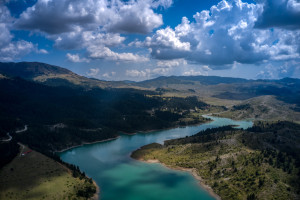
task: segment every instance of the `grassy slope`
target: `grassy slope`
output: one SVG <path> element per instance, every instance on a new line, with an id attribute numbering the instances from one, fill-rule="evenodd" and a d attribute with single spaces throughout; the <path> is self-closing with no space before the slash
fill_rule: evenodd
<path id="1" fill-rule="evenodd" d="M 73 177 L 69 169 L 47 157 L 37 152 L 33 151 L 24 156 L 18 156 L 14 158 L 15 159 L 0 170 L 0 199 L 31 199 L 71 199 L 75 198 L 80 199 L 85 199 L 81 197 L 77 197 L 78 190 L 82 189 L 86 186 L 90 186 L 91 183 Z M 23 152 L 29 150 L 26 146 Z"/>
<path id="2" fill-rule="evenodd" d="M 258 199 L 299 199 L 299 182 L 297 173 L 299 173 L 299 165 L 295 163 L 295 159 L 284 153 L 280 157 L 278 151 L 275 150 L 268 152 L 262 148 L 269 147 L 273 147 L 277 145 L 279 149 L 287 149 L 286 144 L 290 144 L 294 151 L 299 153 L 299 129 L 294 132 L 290 129 L 278 129 L 277 133 L 261 133 L 257 138 L 257 133 L 250 133 L 243 131 L 232 131 L 218 132 L 210 139 L 201 136 L 169 141 L 164 146 L 157 144 L 148 145 L 133 153 L 132 157 L 142 160 L 151 160 L 156 159 L 170 167 L 195 168 L 198 173 L 203 179 L 205 184 L 209 185 L 223 199 L 250 199 L 254 196 Z M 276 141 L 278 144 L 272 146 L 268 141 Z M 287 132 L 295 135 L 292 137 L 284 134 Z M 255 145 L 247 145 L 250 143 Z M 256 148 L 255 144 L 259 145 Z"/>
<path id="3" fill-rule="evenodd" d="M 273 96 L 265 95 L 267 96 L 262 96 L 243 101 L 243 102 L 236 104 L 236 106 L 240 106 L 247 105 L 246 108 L 236 109 L 233 107 L 226 112 L 223 112 L 216 115 L 222 117 L 226 117 L 238 120 L 252 118 L 252 119 L 273 121 L 280 120 L 294 121 L 295 122 L 300 123 L 300 112 L 296 112 L 296 111 L 292 109 L 296 106 L 295 105 L 286 103 L 282 101 L 278 100 Z"/>

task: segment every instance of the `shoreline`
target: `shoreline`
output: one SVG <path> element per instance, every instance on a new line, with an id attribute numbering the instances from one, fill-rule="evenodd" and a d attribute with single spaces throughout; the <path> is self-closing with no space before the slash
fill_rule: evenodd
<path id="1" fill-rule="evenodd" d="M 196 126 L 208 123 L 214 121 L 210 119 L 211 120 L 203 121 L 205 122 L 200 122 L 195 124 L 180 126 L 181 125 L 177 125 L 167 128 L 158 129 L 154 129 L 143 131 L 139 131 L 131 133 L 121 132 L 119 132 L 121 135 L 119 135 L 116 137 L 103 140 L 100 140 L 92 142 L 85 142 L 81 144 L 65 148 L 61 150 L 57 150 L 53 152 L 56 153 L 61 153 L 68 150 L 78 147 L 86 145 L 98 143 L 110 141 L 120 138 L 122 134 L 132 136 L 138 134 L 145 134 L 156 131 L 168 130 L 178 128 L 190 126 Z M 204 114 L 200 116 L 204 117 L 202 116 L 206 114 Z M 210 118 L 205 118 L 208 119 Z"/>
<path id="2" fill-rule="evenodd" d="M 168 128 L 154 129 L 143 131 L 139 131 L 131 133 L 121 132 L 119 133 L 126 135 L 133 136 L 131 135 L 141 134 L 145 134 L 156 131 L 160 131 L 169 130 L 177 128 L 183 128 L 189 126 L 196 126 L 208 123 L 214 121 L 212 120 L 208 120 L 208 121 L 196 123 L 197 124 L 183 125 L 178 125 L 171 127 Z"/>
<path id="3" fill-rule="evenodd" d="M 176 170 L 185 171 L 186 171 L 192 174 L 198 181 L 202 188 L 209 192 L 211 196 L 215 197 L 217 200 L 221 200 L 221 198 L 216 194 L 214 192 L 209 186 L 205 185 L 202 181 L 203 181 L 201 177 L 197 175 L 197 173 L 185 168 L 179 169 L 174 168 L 166 166 L 165 164 L 161 163 L 157 160 L 157 163 L 159 163 L 168 168 Z M 177 125 L 173 127 L 159 129 L 155 129 L 144 131 L 138 131 L 133 133 L 129 133 L 121 132 L 121 134 L 128 135 L 132 136 L 138 134 L 146 134 L 151 132 L 164 130 L 168 130 L 176 128 L 184 127 L 189 126 L 196 126 L 208 123 L 214 120 L 208 120 L 204 122 L 195 123 L 197 124 L 187 125 L 183 126 Z M 61 150 L 57 150 L 53 152 L 55 153 L 61 153 L 74 148 L 80 147 L 86 145 L 100 143 L 115 140 L 121 137 L 121 135 L 120 135 L 116 137 L 103 140 L 101 140 L 93 142 L 85 142 L 81 144 L 65 148 Z M 89 198 L 92 200 L 98 200 L 100 195 L 100 188 L 93 178 L 93 183 L 96 187 L 96 191 L 93 197 Z M 143 161 L 146 162 L 148 161 Z"/>
<path id="4" fill-rule="evenodd" d="M 85 142 L 81 144 L 65 148 L 66 149 L 58 150 L 54 151 L 54 153 L 61 153 L 68 150 L 78 147 L 80 147 L 86 145 L 99 143 L 115 140 L 117 139 L 122 136 L 118 136 L 116 137 L 103 140 L 99 140 L 94 142 Z"/>
<path id="5" fill-rule="evenodd" d="M 96 191 L 93 197 L 89 198 L 92 200 L 98 200 L 99 198 L 100 192 L 100 188 L 96 182 L 92 179 L 93 181 L 93 183 L 96 187 Z"/>
<path id="6" fill-rule="evenodd" d="M 217 200 L 221 200 L 221 197 L 217 194 L 214 191 L 209 185 L 205 184 L 203 179 L 202 177 L 198 175 L 195 168 L 191 168 L 175 167 L 167 165 L 163 163 L 156 159 L 150 160 L 134 159 L 141 162 L 149 163 L 149 164 L 153 163 L 157 163 L 169 169 L 181 171 L 187 172 L 191 174 L 198 182 L 200 187 L 207 191 L 209 194 Z"/>

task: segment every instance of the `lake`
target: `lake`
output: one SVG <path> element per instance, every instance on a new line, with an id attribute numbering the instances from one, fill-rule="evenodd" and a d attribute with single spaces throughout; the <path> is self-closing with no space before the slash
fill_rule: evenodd
<path id="1" fill-rule="evenodd" d="M 131 152 L 145 145 L 156 142 L 161 144 L 166 140 L 190 136 L 208 128 L 212 128 L 227 125 L 236 125 L 240 128 L 248 128 L 254 124 L 250 121 L 235 121 L 230 119 L 205 116 L 215 121 L 200 125 L 175 128 L 166 130 L 154 131 L 146 133 L 140 133 L 133 135 L 122 135 L 116 140 L 81 146 L 59 153 L 59 155 L 63 161 L 76 165 L 97 183 L 100 188 L 100 194 L 99 198 L 103 200 L 175 200 L 179 199 L 190 200 L 209 200 L 214 199 L 206 190 L 202 189 L 197 181 L 192 175 L 187 172 L 178 171 L 167 168 L 157 163 L 150 164 L 133 160 L 130 156 Z"/>

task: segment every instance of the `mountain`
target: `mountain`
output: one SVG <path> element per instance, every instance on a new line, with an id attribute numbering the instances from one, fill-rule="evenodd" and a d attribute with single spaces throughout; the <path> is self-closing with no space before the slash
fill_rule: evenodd
<path id="1" fill-rule="evenodd" d="M 52 86 L 63 86 L 87 88 L 132 88 L 142 90 L 156 90 L 160 95 L 169 96 L 177 96 L 181 97 L 192 96 L 197 96 L 201 98 L 212 98 L 241 101 L 265 95 L 271 95 L 275 96 L 280 100 L 290 104 L 296 104 L 300 108 L 300 79 L 286 78 L 279 80 L 250 80 L 239 78 L 222 77 L 212 76 L 163 76 L 153 79 L 139 82 L 125 81 L 104 81 L 92 78 L 81 76 L 67 69 L 43 63 L 33 62 L 21 62 L 19 63 L 0 63 L 0 79 L 7 77 L 18 77 Z"/>
<path id="2" fill-rule="evenodd" d="M 4 74 L 8 76 L 17 76 L 26 79 L 33 79 L 40 76 L 45 76 L 66 75 L 75 75 L 74 73 L 67 69 L 43 63 L 33 62 L 22 62 L 18 63 L 0 63 L 0 73 Z"/>
<path id="3" fill-rule="evenodd" d="M 19 77 L 25 79 L 43 83 L 44 84 L 54 86 L 61 86 L 82 87 L 86 87 L 90 88 L 95 87 L 105 88 L 115 86 L 113 87 L 118 87 L 124 84 L 122 83 L 112 83 L 105 81 L 101 81 L 97 79 L 91 79 L 77 74 L 67 69 L 60 67 L 43 63 L 35 62 L 25 62 L 15 63 L 9 62 L 11 63 L 0 63 L 0 74 L 9 77 Z"/>
<path id="4" fill-rule="evenodd" d="M 221 77 L 213 76 L 172 76 L 168 77 L 164 76 L 161 76 L 161 77 L 136 83 L 133 83 L 139 86 L 148 88 L 155 87 L 167 87 L 170 85 L 176 84 L 191 85 L 201 84 L 202 85 L 211 85 L 226 84 L 241 83 L 245 83 L 250 82 L 249 80 L 240 78 Z"/>

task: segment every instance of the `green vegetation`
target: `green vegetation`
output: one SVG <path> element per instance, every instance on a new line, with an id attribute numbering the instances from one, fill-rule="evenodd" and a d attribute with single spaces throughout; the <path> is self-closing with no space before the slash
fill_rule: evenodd
<path id="1" fill-rule="evenodd" d="M 1 181 L 7 179 L 9 188 L 1 184 L 1 199 L 36 198 L 55 199 L 91 196 L 95 192 L 91 182 L 77 167 L 63 163 L 53 152 L 78 145 L 117 137 L 120 132 L 130 133 L 202 123 L 208 121 L 199 115 L 213 113 L 218 116 L 236 119 L 283 120 L 300 122 L 300 80 L 288 78 L 278 80 L 250 80 L 231 78 L 202 76 L 186 77 L 162 77 L 140 82 L 107 82 L 80 76 L 66 69 L 42 63 L 23 63 L 0 63 L 0 140 L 5 141 L 8 131 L 14 139 L 0 143 L 0 168 L 7 164 L 2 170 Z M 158 159 L 168 165 L 196 169 L 206 183 L 225 199 L 292 199 L 299 198 L 299 154 L 299 128 L 296 124 L 284 122 L 276 123 L 260 122 L 247 131 L 237 130 L 230 127 L 208 130 L 191 137 L 176 140 L 166 141 L 164 146 L 157 144 L 145 147 L 133 153 L 134 157 L 144 159 Z M 52 164 L 47 166 L 33 158 L 32 163 L 26 163 L 23 157 L 17 157 L 9 163 L 20 151 L 17 142 L 21 142 L 44 155 L 35 152 L 24 157 L 29 158 L 33 155 Z M 16 172 L 17 166 L 26 166 L 31 169 L 39 168 L 37 176 L 20 168 L 17 174 L 22 180 L 19 186 L 12 188 L 13 180 L 16 185 L 18 181 L 2 174 L 4 169 L 7 174 Z M 29 127 L 27 131 L 17 134 L 14 130 L 22 128 L 25 124 Z M 70 167 L 74 177 L 62 170 L 62 165 Z M 53 193 L 48 196 L 38 196 L 50 187 Z M 43 155 L 48 156 L 62 164 L 58 164 Z M 35 181 L 31 184 L 25 184 L 31 179 L 27 174 Z M 19 189 L 18 197 L 13 195 Z M 44 182 L 39 182 L 38 175 Z"/>
<path id="2" fill-rule="evenodd" d="M 100 88 L 89 89 L 62 87 L 51 87 L 17 78 L 13 79 L 0 79 L 0 89 L 3 93 L 0 97 L 0 130 L 3 134 L 23 124 L 29 125 L 28 131 L 21 134 L 13 134 L 12 136 L 18 140 L 41 152 L 61 150 L 76 145 L 103 140 L 117 137 L 118 132 L 133 133 L 139 131 L 146 131 L 156 129 L 161 129 L 173 127 L 179 125 L 185 125 L 205 122 L 206 120 L 201 117 L 191 114 L 197 111 L 207 109 L 209 105 L 200 101 L 195 97 L 179 98 L 174 97 L 164 98 L 155 95 L 155 92 L 143 91 L 131 89 L 98 89 Z"/>
<path id="3" fill-rule="evenodd" d="M 23 156 L 18 156 L 14 158 L 15 159 L 0 170 L 0 199 L 6 199 L 21 200 L 26 199 L 30 200 L 41 199 L 86 199 L 92 197 L 96 190 L 96 188 L 91 179 L 87 178 L 75 169 L 70 170 L 64 166 L 37 152 L 33 151 Z M 29 150 L 26 146 L 21 152 L 26 152 Z"/>
<path id="4" fill-rule="evenodd" d="M 298 199 L 300 196 L 300 158 L 299 154 L 300 150 L 299 146 L 300 142 L 300 125 L 289 122 L 278 122 L 274 123 L 260 122 L 256 122 L 252 129 L 244 130 L 235 129 L 229 126 L 203 131 L 193 136 L 174 140 L 165 141 L 164 145 L 156 144 L 147 145 L 134 152 L 131 157 L 142 160 L 151 160 L 155 159 L 171 167 L 194 168 L 203 179 L 205 184 L 209 185 L 223 199 L 291 199 Z"/>

